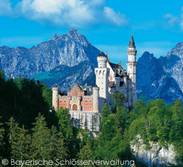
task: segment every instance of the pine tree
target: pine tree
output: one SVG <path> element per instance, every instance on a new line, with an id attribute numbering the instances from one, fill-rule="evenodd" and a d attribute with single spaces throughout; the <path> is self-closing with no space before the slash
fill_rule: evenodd
<path id="1" fill-rule="evenodd" d="M 59 131 L 63 134 L 64 140 L 65 145 L 68 150 L 69 154 L 68 153 L 70 159 L 71 158 L 75 158 L 77 153 L 79 150 L 79 141 L 77 137 L 77 131 L 79 131 L 75 129 L 72 125 L 72 124 L 69 112 L 68 110 L 61 109 L 57 111 L 57 115 L 59 122 Z"/>
<path id="2" fill-rule="evenodd" d="M 128 125 L 128 120 L 129 122 L 128 118 L 129 120 L 128 116 L 128 112 L 126 108 L 125 110 L 125 108 L 121 106 L 121 107 L 118 106 L 116 110 L 115 116 L 115 120 L 117 128 L 119 129 L 122 134 L 123 134 L 125 130 Z"/>
<path id="3" fill-rule="evenodd" d="M 79 160 L 94 160 L 94 152 L 92 150 L 90 143 L 88 143 L 82 147 L 80 151 L 79 156 L 78 155 Z M 91 162 L 90 165 L 91 167 L 94 166 Z"/>
<path id="4" fill-rule="evenodd" d="M 65 149 L 65 145 L 63 135 L 56 129 L 57 128 L 53 126 L 51 129 L 51 133 L 50 144 L 52 160 L 57 160 L 55 159 L 63 160 L 67 158 L 67 155 L 68 151 L 66 147 Z"/>
<path id="5" fill-rule="evenodd" d="M 107 104 L 104 104 L 102 112 L 102 118 L 104 119 L 111 113 Z"/>
<path id="6" fill-rule="evenodd" d="M 33 131 L 32 138 L 32 150 L 33 158 L 38 159 L 46 159 L 48 160 L 52 158 L 52 154 L 51 156 L 52 150 L 50 141 L 51 137 L 50 129 L 47 127 L 45 119 L 42 115 L 39 114 L 37 118 L 36 117 L 36 121 L 32 130 Z"/>
<path id="7" fill-rule="evenodd" d="M 115 112 L 116 112 L 116 108 L 118 107 L 122 107 L 124 103 L 125 99 L 125 96 L 121 93 L 119 92 L 115 92 L 117 93 L 113 93 L 112 96 L 112 111 Z"/>
<path id="8" fill-rule="evenodd" d="M 23 128 L 20 128 L 18 124 L 17 124 L 13 118 L 10 118 L 10 120 L 8 124 L 9 126 L 9 142 L 10 146 L 11 158 L 17 159 L 18 160 L 22 160 L 29 159 L 31 154 L 30 149 L 31 142 L 31 138 L 29 134 L 28 135 L 28 131 Z"/>
<path id="9" fill-rule="evenodd" d="M 64 138 L 67 140 L 71 140 L 73 136 L 73 129 L 70 117 L 69 112 L 68 110 L 60 109 L 57 111 L 57 116 L 59 121 L 59 125 L 60 129 L 63 134 Z"/>
<path id="10" fill-rule="evenodd" d="M 5 150 L 5 146 L 4 137 L 5 130 L 4 132 L 3 124 L 1 123 L 0 124 L 0 150 L 2 150 L 0 153 L 0 160 L 2 158 L 4 150 Z M 1 121 L 1 117 L 0 120 Z"/>

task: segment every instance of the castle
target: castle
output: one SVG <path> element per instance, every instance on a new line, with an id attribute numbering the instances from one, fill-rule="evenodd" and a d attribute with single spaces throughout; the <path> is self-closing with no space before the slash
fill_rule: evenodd
<path id="1" fill-rule="evenodd" d="M 88 88 L 83 88 L 79 85 L 75 85 L 66 95 L 62 95 L 59 93 L 59 89 L 56 85 L 52 89 L 52 105 L 56 112 L 60 108 L 67 109 L 69 110 L 74 126 L 80 128 L 86 129 L 90 131 L 97 132 L 101 129 L 99 129 L 100 121 L 100 117 L 102 109 L 104 103 L 110 103 L 110 98 L 112 93 L 119 92 L 125 94 L 125 107 L 132 107 L 137 98 L 136 95 L 136 56 L 137 52 L 133 36 L 132 36 L 129 43 L 128 50 L 128 61 L 127 72 L 121 65 L 117 64 L 111 63 L 108 58 L 104 53 L 100 53 L 97 58 L 98 66 L 95 70 L 96 82 L 96 87 L 92 87 L 92 89 Z"/>

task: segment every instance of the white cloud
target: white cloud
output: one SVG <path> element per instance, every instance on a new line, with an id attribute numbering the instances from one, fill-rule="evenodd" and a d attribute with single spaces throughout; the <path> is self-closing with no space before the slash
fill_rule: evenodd
<path id="1" fill-rule="evenodd" d="M 127 24 L 127 20 L 126 17 L 119 13 L 115 12 L 112 8 L 108 7 L 104 7 L 104 13 L 106 18 L 111 22 L 117 25 L 121 26 L 122 25 L 126 25 Z"/>
<path id="2" fill-rule="evenodd" d="M 4 1 L 0 3 L 0 15 L 10 15 L 12 11 L 12 9 L 11 5 L 10 0 L 2 0 Z"/>
<path id="3" fill-rule="evenodd" d="M 170 13 L 166 13 L 168 14 L 165 14 L 164 18 L 166 19 L 169 25 L 174 25 L 178 23 L 179 21 L 178 17 L 175 16 Z"/>
<path id="4" fill-rule="evenodd" d="M 93 3 L 95 4 L 91 3 L 87 4 L 85 1 L 81 0 L 32 0 L 23 0 L 18 4 L 19 8 L 23 15 L 24 15 L 29 18 L 37 20 L 45 20 L 56 23 L 57 24 L 67 24 L 73 26 L 79 25 L 82 24 L 86 24 L 90 22 L 93 22 L 95 18 L 94 19 L 93 7 L 98 5 L 100 4 Z"/>
<path id="5" fill-rule="evenodd" d="M 183 6 L 181 10 L 180 23 L 181 28 L 183 31 Z"/>
<path id="6" fill-rule="evenodd" d="M 182 31 L 183 29 L 183 7 L 182 7 L 180 15 L 176 16 L 170 13 L 165 14 L 164 18 L 165 18 L 168 24 L 172 26 L 178 25 L 181 29 Z"/>
<path id="7" fill-rule="evenodd" d="M 25 17 L 29 19 L 40 21 L 48 21 L 48 22 L 60 25 L 67 25 L 72 27 L 77 26 L 75 27 L 96 23 L 106 23 L 114 24 L 120 26 L 121 26 L 127 23 L 127 21 L 125 17 L 121 14 L 116 12 L 111 8 L 109 7 L 105 7 L 106 1 L 107 0 L 50 0 L 19 0 L 13 7 L 13 0 L 2 0 L 4 1 L 0 3 L 0 15 L 4 15 L 6 14 L 14 16 Z"/>

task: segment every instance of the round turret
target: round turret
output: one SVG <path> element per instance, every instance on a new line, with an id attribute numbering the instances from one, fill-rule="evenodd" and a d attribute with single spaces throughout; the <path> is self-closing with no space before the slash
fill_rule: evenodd
<path id="1" fill-rule="evenodd" d="M 59 90 L 58 86 L 53 86 L 52 89 L 52 107 L 53 107 L 55 111 L 57 111 L 59 106 L 58 101 L 59 103 Z"/>
<path id="2" fill-rule="evenodd" d="M 107 60 L 108 60 L 107 56 L 102 52 L 97 56 L 98 67 L 101 68 L 106 68 L 107 64 Z"/>
<path id="3" fill-rule="evenodd" d="M 93 111 L 95 112 L 99 112 L 99 88 L 97 87 L 93 87 Z"/>

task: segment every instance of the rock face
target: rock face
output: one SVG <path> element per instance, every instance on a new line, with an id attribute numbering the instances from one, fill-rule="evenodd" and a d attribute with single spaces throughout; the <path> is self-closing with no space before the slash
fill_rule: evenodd
<path id="1" fill-rule="evenodd" d="M 170 73 L 174 79 L 175 79 L 179 86 L 182 92 L 183 90 L 183 43 L 178 43 L 175 48 L 174 48 L 168 53 L 167 58 L 168 59 L 170 60 L 170 65 L 169 63 L 170 68 L 166 68 L 167 72 L 171 72 Z"/>
<path id="2" fill-rule="evenodd" d="M 154 165 L 158 166 L 156 167 L 166 166 L 177 165 L 176 158 L 176 154 L 174 150 L 174 146 L 172 145 L 168 145 L 167 148 L 161 146 L 157 143 L 152 143 L 154 142 L 149 143 L 149 146 L 145 145 L 142 139 L 141 139 L 139 135 L 132 143 L 131 141 L 131 148 L 132 152 L 136 158 L 137 160 L 141 161 L 149 167 L 151 167 Z"/>
<path id="3" fill-rule="evenodd" d="M 66 65 L 61 65 L 48 72 L 46 72 L 38 73 L 34 78 L 38 80 L 40 80 L 49 86 L 53 86 L 55 84 L 59 85 L 61 90 L 65 92 L 66 91 L 74 85 L 77 84 L 83 85 L 84 86 L 89 85 L 91 86 L 95 84 L 95 82 L 94 65 L 91 64 L 87 61 L 86 61 L 72 67 L 64 66 Z"/>
<path id="4" fill-rule="evenodd" d="M 79 34 L 76 30 L 71 30 L 68 34 L 60 35 L 56 35 L 50 40 L 39 44 L 29 49 L 21 47 L 15 48 L 11 48 L 4 46 L 0 48 L 0 68 L 4 71 L 6 76 L 23 77 L 31 78 L 37 73 L 42 72 L 46 72 L 52 70 L 57 67 L 61 65 L 66 65 L 64 66 L 72 67 L 78 65 L 83 62 L 89 62 L 93 65 L 96 64 L 96 57 L 100 51 L 90 44 L 84 36 Z"/>
<path id="5" fill-rule="evenodd" d="M 148 53 L 150 52 L 145 52 L 139 59 L 137 65 L 137 78 L 138 96 L 143 98 L 147 100 L 152 99 L 160 98 L 165 100 L 165 101 L 169 103 L 177 99 L 183 100 L 183 47 L 183 43 L 180 43 L 175 46 L 165 57 L 156 58 L 153 54 Z"/>

